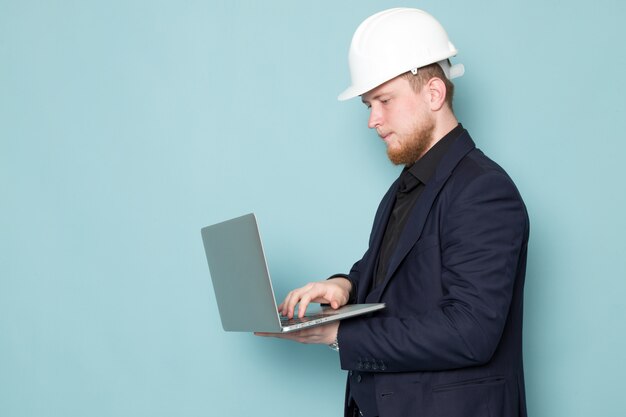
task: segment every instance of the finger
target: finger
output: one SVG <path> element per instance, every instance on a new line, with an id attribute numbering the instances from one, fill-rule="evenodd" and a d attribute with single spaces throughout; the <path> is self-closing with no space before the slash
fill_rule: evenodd
<path id="1" fill-rule="evenodd" d="M 299 290 L 294 290 L 296 291 L 292 291 L 286 305 L 285 314 L 287 316 L 291 319 L 295 316 L 295 310 L 301 296 Z"/>
<path id="2" fill-rule="evenodd" d="M 261 337 L 268 337 L 289 340 L 300 343 L 311 343 L 306 336 L 302 337 L 298 332 L 284 333 L 275 333 L 259 332 L 255 332 L 254 335 Z"/>
<path id="3" fill-rule="evenodd" d="M 348 301 L 348 297 L 342 292 L 336 292 L 331 295 L 328 296 L 329 300 L 329 303 L 333 309 L 337 309 L 345 305 Z"/>
<path id="4" fill-rule="evenodd" d="M 346 305 L 348 303 L 349 297 L 344 294 L 342 294 L 336 299 L 337 303 L 337 307 L 335 308 L 339 308 Z"/>
<path id="5" fill-rule="evenodd" d="M 302 317 L 303 316 L 308 304 L 310 303 L 312 299 L 318 296 L 319 289 L 318 288 L 317 283 L 309 283 L 301 288 L 293 292 L 294 297 L 291 301 L 291 312 L 292 316 L 295 315 L 295 308 L 298 303 L 300 303 L 299 312 L 299 316 Z M 305 301 L 303 307 L 302 303 L 303 299 Z M 301 314 L 300 311 L 301 309 L 303 309 Z"/>
<path id="6" fill-rule="evenodd" d="M 281 314 L 284 316 L 288 316 L 291 300 L 295 291 L 294 289 L 293 291 L 289 292 L 282 303 L 281 304 L 280 309 L 281 307 Z"/>
<path id="7" fill-rule="evenodd" d="M 311 296 L 308 294 L 306 294 L 301 298 L 300 303 L 298 309 L 298 317 L 300 318 L 304 317 L 307 308 L 311 301 Z"/>
<path id="8" fill-rule="evenodd" d="M 295 308 L 300 300 L 301 295 L 301 289 L 296 289 L 298 290 L 291 291 L 288 296 L 285 303 L 283 314 L 284 315 L 291 319 L 294 317 Z"/>
<path id="9" fill-rule="evenodd" d="M 258 332 L 254 332 L 255 337 L 256 336 L 265 337 L 274 337 L 275 335 L 274 333 Z"/>
<path id="10" fill-rule="evenodd" d="M 268 338 L 274 338 L 283 339 L 294 340 L 292 336 L 287 336 L 287 334 L 279 333 L 273 333 L 259 332 L 255 332 L 254 335 L 256 336 Z"/>

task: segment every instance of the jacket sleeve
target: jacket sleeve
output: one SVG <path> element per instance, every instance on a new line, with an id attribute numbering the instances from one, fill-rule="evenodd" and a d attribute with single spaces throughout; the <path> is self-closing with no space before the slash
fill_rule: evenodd
<path id="1" fill-rule="evenodd" d="M 475 178 L 454 196 L 447 195 L 445 214 L 441 216 L 440 237 L 441 276 L 421 278 L 440 281 L 442 295 L 433 308 L 419 314 L 405 314 L 400 305 L 396 310 L 399 314 L 374 316 L 343 321 L 340 326 L 338 336 L 342 369 L 361 370 L 364 362 L 376 365 L 367 371 L 398 372 L 440 370 L 479 365 L 489 361 L 497 347 L 505 325 L 511 301 L 515 281 L 520 265 L 521 254 L 525 249 L 528 233 L 528 220 L 525 207 L 513 183 L 502 171 L 492 171 Z M 405 276 L 394 276 L 388 285 L 401 285 Z M 404 268 L 410 268 L 411 257 L 406 257 Z M 382 299 L 389 304 L 394 300 Z"/>

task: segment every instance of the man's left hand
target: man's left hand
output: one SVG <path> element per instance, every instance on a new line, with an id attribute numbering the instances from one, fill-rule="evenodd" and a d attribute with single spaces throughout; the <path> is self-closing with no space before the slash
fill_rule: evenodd
<path id="1" fill-rule="evenodd" d="M 339 325 L 339 320 L 331 323 L 286 333 L 264 333 L 256 332 L 255 335 L 265 337 L 273 337 L 290 340 L 301 343 L 310 344 L 324 344 L 328 345 L 334 342 L 337 337 Z"/>

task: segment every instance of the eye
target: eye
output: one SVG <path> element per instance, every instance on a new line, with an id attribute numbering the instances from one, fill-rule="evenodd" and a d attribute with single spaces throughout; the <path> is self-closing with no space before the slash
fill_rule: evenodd
<path id="1" fill-rule="evenodd" d="M 383 99 L 382 101 L 381 99 L 381 103 L 384 105 L 388 104 L 390 101 L 390 99 Z"/>

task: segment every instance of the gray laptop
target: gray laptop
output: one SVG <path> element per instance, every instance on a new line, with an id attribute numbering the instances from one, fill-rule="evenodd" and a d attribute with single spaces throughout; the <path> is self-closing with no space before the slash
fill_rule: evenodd
<path id="1" fill-rule="evenodd" d="M 301 319 L 295 318 L 290 320 L 279 315 L 255 215 L 251 213 L 240 217 L 202 228 L 201 232 L 223 328 L 227 331 L 282 333 L 300 329 L 375 311 L 384 308 L 384 303 L 347 305 L 336 310 L 329 307 L 321 307 L 314 312 L 312 304 L 307 310 L 307 315 Z"/>

